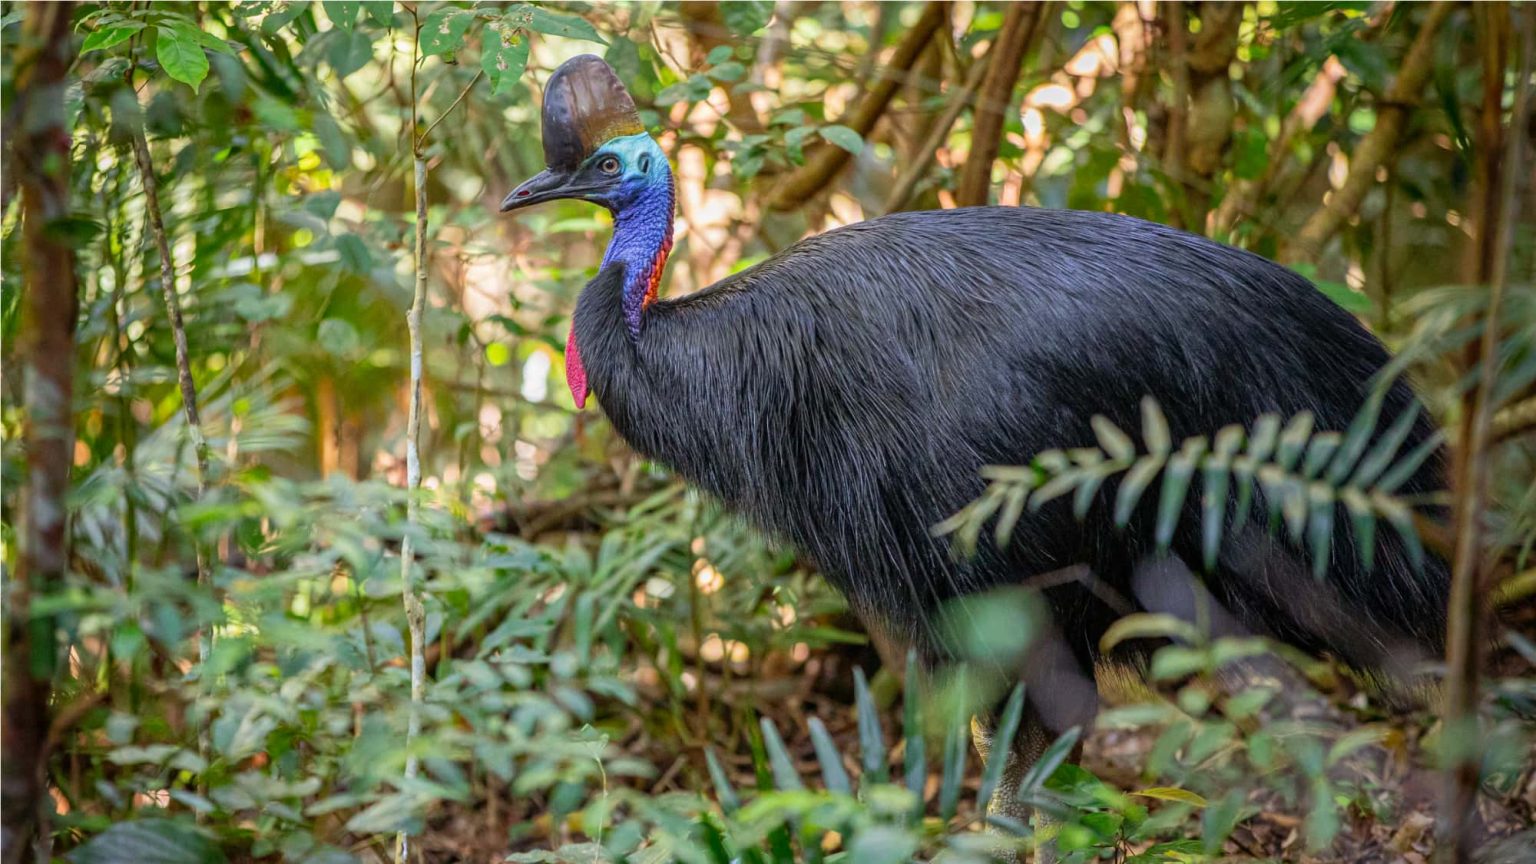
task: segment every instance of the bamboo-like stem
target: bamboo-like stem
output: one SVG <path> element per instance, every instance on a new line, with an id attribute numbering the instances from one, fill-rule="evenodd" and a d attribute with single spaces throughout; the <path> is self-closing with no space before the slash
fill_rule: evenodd
<path id="1" fill-rule="evenodd" d="M 1501 182 L 1497 235 L 1488 246 L 1493 256 L 1487 264 L 1490 294 L 1476 360 L 1478 369 L 1477 386 L 1464 398 L 1460 445 L 1456 461 L 1456 541 L 1448 615 L 1445 735 L 1449 752 L 1440 840 L 1441 858 L 1452 864 L 1470 864 L 1475 856 L 1476 801 L 1481 769 L 1480 678 L 1493 562 L 1484 546 L 1484 511 L 1487 504 L 1496 377 L 1498 369 L 1499 320 L 1506 286 L 1523 152 L 1533 59 L 1536 54 L 1536 13 L 1527 7 L 1517 34 L 1521 40 L 1521 70 L 1517 81 L 1500 178 Z"/>

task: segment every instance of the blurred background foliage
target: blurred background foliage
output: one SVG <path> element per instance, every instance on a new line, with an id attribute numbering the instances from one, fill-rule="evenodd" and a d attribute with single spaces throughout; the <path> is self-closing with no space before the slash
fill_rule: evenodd
<path id="1" fill-rule="evenodd" d="M 997 696 L 957 675 L 942 692 L 900 703 L 904 670 L 888 668 L 813 569 L 630 453 L 596 412 L 576 413 L 561 373 L 569 309 L 600 258 L 610 217 L 571 201 L 503 219 L 496 203 L 542 165 L 538 93 L 550 70 L 578 52 L 601 53 L 629 85 L 678 174 L 678 236 L 665 291 L 684 294 L 750 265 L 805 235 L 899 210 L 985 203 L 1112 210 L 1199 231 L 1295 266 L 1398 349 L 1438 418 L 1453 427 L 1474 377 L 1461 359 L 1479 330 L 1498 242 L 1499 164 L 1518 92 L 1518 7 L 1440 3 L 823 3 L 458 3 L 326 2 L 80 3 L 70 13 L 68 218 L 59 222 L 79 273 L 65 573 L 29 596 L 45 654 L 58 649 L 44 762 L 50 851 L 71 861 L 383 861 L 395 831 L 411 833 L 415 861 L 613 861 L 987 861 L 1000 841 L 977 832 L 979 764 L 961 730 L 971 708 Z M 1260 642 L 1210 640 L 1165 621 L 1139 621 L 1132 636 L 1179 636 L 1153 666 L 1153 684 L 1100 721 L 1083 767 L 1048 765 L 1032 790 L 1062 818 L 1058 845 L 1070 860 L 1187 861 L 1216 856 L 1342 861 L 1424 859 L 1431 848 L 1436 718 L 1384 707 L 1331 667 Z M 1506 554 L 1485 761 L 1486 823 L 1497 836 L 1529 823 L 1536 801 L 1528 718 L 1532 703 L 1536 424 L 1536 223 L 1529 208 L 1509 222 L 1504 362 L 1490 471 L 1495 547 Z M 28 256 L 8 134 L 4 191 L 4 567 L 15 574 L 23 506 L 23 265 Z M 421 519 L 403 518 L 414 210 L 412 138 L 429 168 Z M 133 146 L 142 134 L 154 173 L 209 466 L 201 481 L 181 392 L 156 236 Z M 428 677 L 419 733 L 407 743 L 410 690 L 398 547 L 410 535 L 425 599 Z M 1214 695 L 1227 662 L 1263 653 L 1306 684 Z M 15 105 L 29 4 L 2 3 L 6 104 Z M 1029 599 L 999 598 L 1014 615 L 987 634 L 1014 643 Z M 401 779 L 408 752 L 423 772 Z"/>

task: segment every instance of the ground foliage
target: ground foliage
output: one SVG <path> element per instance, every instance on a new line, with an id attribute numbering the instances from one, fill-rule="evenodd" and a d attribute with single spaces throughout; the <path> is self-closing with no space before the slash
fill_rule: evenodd
<path id="1" fill-rule="evenodd" d="M 574 203 L 500 219 L 495 202 L 541 166 L 536 96 L 547 71 L 577 52 L 600 52 L 628 84 L 679 170 L 680 235 L 667 290 L 690 291 L 759 260 L 801 235 L 900 208 L 952 206 L 970 153 L 996 149 L 984 165 L 999 203 L 1112 210 L 1184 226 L 1293 264 L 1390 342 L 1450 440 L 1482 377 L 1465 358 L 1486 326 L 1492 256 L 1508 253 L 1494 399 L 1487 548 L 1497 564 L 1481 751 L 1486 832 L 1503 838 L 1529 825 L 1536 802 L 1530 718 L 1536 710 L 1535 302 L 1531 209 L 1495 243 L 1501 129 L 1518 97 L 1520 10 L 1405 4 L 961 4 L 944 8 L 938 36 L 910 45 L 922 4 L 736 2 L 724 5 L 324 2 L 79 4 L 73 11 L 75 61 L 67 83 L 71 215 L 51 227 L 74 254 L 80 281 L 66 574 L 30 595 L 30 632 L 57 655 L 46 753 L 52 853 L 71 861 L 386 861 L 398 830 L 422 861 L 988 861 L 1000 844 L 1030 845 L 1028 825 L 983 834 L 977 804 L 998 780 L 971 753 L 965 718 L 1009 687 L 962 670 L 928 683 L 879 656 L 813 570 L 628 452 L 594 412 L 576 413 L 559 373 L 570 306 L 600 257 L 608 217 Z M 1390 706 L 1335 667 L 1255 638 L 1213 638 L 1196 623 L 1143 615 L 1125 619 L 1110 638 L 1167 638 L 1148 676 L 1098 722 L 1059 741 L 1023 791 L 1059 819 L 1055 841 L 1067 860 L 1424 860 L 1433 848 L 1436 766 L 1457 748 L 1431 708 Z M 993 491 L 945 528 L 973 537 L 1023 518 L 1030 501 L 1072 493 L 1084 506 L 1107 475 L 1151 496 L 1276 489 L 1272 527 L 1314 542 L 1336 512 L 1417 538 L 1425 529 L 1392 491 L 1394 453 L 1351 452 L 1350 430 L 1311 430 L 1302 418 L 1277 418 L 1182 445 L 1159 438 L 1155 403 L 1142 430 L 1113 429 L 994 475 Z M 8 137 L 4 216 L 4 567 L 19 567 L 25 473 L 22 311 L 24 247 Z M 422 490 L 417 521 L 406 520 L 407 313 L 413 272 L 413 141 L 428 169 Z M 966 651 L 982 667 L 1030 639 L 1031 599 L 1006 593 L 967 607 Z M 411 687 L 398 553 L 409 536 L 425 603 L 427 686 L 410 739 Z M 162 222 L 201 422 L 189 430 L 154 223 Z M 27 5 L 3 5 L 6 103 L 14 105 Z M 981 66 L 1008 39 L 1023 60 L 1017 81 Z M 133 145 L 142 134 L 159 192 L 155 219 Z M 993 142 L 974 141 L 987 111 L 1003 114 Z M 1079 733 L 1088 742 L 1081 766 L 1065 762 Z M 1455 543 L 1427 532 L 1426 555 Z"/>

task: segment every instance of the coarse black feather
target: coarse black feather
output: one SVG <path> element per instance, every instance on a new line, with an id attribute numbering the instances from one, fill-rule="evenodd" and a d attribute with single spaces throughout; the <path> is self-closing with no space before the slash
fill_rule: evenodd
<path id="1" fill-rule="evenodd" d="M 1363 404 L 1388 355 L 1376 339 L 1304 278 L 1261 257 L 1161 225 L 1105 213 L 993 207 L 892 215 L 821 234 L 695 294 L 650 305 L 637 341 L 624 326 L 621 264 L 603 269 L 581 294 L 574 323 L 593 389 L 614 426 L 629 443 L 809 555 L 870 623 L 925 651 L 936 650 L 927 622 L 939 603 L 960 594 L 1014 583 L 1071 565 L 1085 564 L 1112 589 L 1129 598 L 1131 570 L 1151 552 L 1150 531 L 1116 531 L 1102 507 L 1079 523 L 1064 504 L 1024 515 L 1009 548 L 959 558 L 930 528 L 982 493 L 982 465 L 1024 463 L 1043 449 L 1093 444 L 1090 417 L 1102 414 L 1123 428 L 1138 429 L 1138 403 L 1148 394 L 1161 405 L 1176 441 L 1269 414 L 1314 413 L 1318 429 L 1345 430 Z M 1326 584 L 1314 589 L 1300 550 L 1252 532 L 1229 539 L 1207 586 L 1245 626 L 1369 666 L 1401 642 L 1432 650 L 1440 645 L 1447 576 L 1438 560 L 1416 571 L 1394 533 L 1379 531 L 1375 568 L 1363 569 L 1341 518 Z M 1091 656 L 1110 614 L 1080 587 L 1066 586 L 1050 595 L 1059 625 L 1081 658 Z M 1186 562 L 1199 562 L 1197 494 L 1172 549 Z M 1405 383 L 1395 382 L 1382 407 L 1383 429 L 1416 398 Z M 1437 456 L 1402 491 L 1422 494 L 1442 487 Z M 1403 452 L 1432 434 L 1420 420 Z"/>

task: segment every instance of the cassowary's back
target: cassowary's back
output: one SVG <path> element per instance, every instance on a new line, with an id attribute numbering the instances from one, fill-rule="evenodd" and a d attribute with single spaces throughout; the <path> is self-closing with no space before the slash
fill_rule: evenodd
<path id="1" fill-rule="evenodd" d="M 1012 208 L 976 208 L 894 215 L 819 235 L 703 292 L 653 306 L 633 356 L 619 364 L 588 359 L 596 391 L 619 431 L 635 445 L 805 550 L 865 613 L 912 634 L 938 601 L 1083 562 L 1115 590 L 1130 597 L 1129 571 L 1150 549 L 1145 531 L 1115 532 L 1102 511 L 1078 524 L 1062 505 L 1024 516 L 1011 549 L 957 562 L 928 530 L 982 492 L 981 466 L 1024 463 L 1044 449 L 1092 444 L 1091 417 L 1102 414 L 1123 428 L 1138 429 L 1138 402 L 1149 394 L 1160 404 L 1176 437 L 1208 434 L 1266 413 L 1313 412 L 1319 429 L 1345 429 L 1388 357 L 1375 339 L 1303 278 L 1260 257 L 1159 225 L 1111 214 Z M 1357 646 L 1341 645 L 1332 625 L 1298 613 L 1295 605 L 1333 602 L 1348 621 L 1363 615 L 1380 625 L 1377 643 L 1402 638 L 1433 645 L 1439 636 L 1445 577 L 1440 569 L 1414 575 L 1394 537 L 1383 535 L 1375 573 L 1363 573 L 1342 527 L 1328 577 L 1337 598 L 1290 598 L 1300 553 L 1251 534 L 1230 541 L 1212 588 L 1248 626 L 1360 658 Z M 583 346 L 600 339 L 600 303 L 584 299 L 576 322 Z M 1412 403 L 1412 393 L 1398 382 L 1383 407 L 1384 426 Z M 1199 559 L 1193 532 L 1182 532 L 1173 547 L 1192 567 Z M 1418 493 L 1441 486 L 1433 463 L 1406 490 Z M 1088 601 L 1057 596 L 1058 614 Z M 1421 422 L 1404 450 L 1431 433 Z M 625 352 L 612 341 L 604 354 Z"/>

